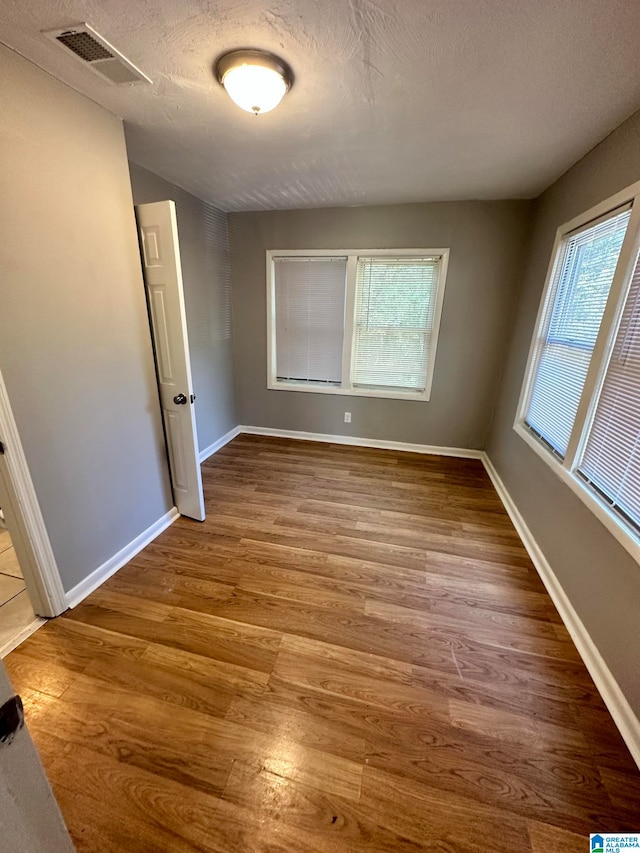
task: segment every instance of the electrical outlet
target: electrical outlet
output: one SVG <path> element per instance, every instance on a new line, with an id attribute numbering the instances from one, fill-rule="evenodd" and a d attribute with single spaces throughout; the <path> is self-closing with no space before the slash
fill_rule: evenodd
<path id="1" fill-rule="evenodd" d="M 351 423 L 351 412 L 349 412 L 345 411 L 344 416 L 344 422 L 347 423 Z"/>

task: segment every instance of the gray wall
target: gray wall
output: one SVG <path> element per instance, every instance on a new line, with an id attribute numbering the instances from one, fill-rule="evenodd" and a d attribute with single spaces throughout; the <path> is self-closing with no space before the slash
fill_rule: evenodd
<path id="1" fill-rule="evenodd" d="M 587 508 L 512 429 L 532 334 L 557 227 L 640 178 L 640 116 L 639 112 L 602 142 L 543 194 L 537 203 L 531 245 L 500 393 L 488 442 L 489 455 L 576 610 L 635 711 L 640 717 L 640 632 L 638 628 L 640 609 L 640 567 Z"/>
<path id="2" fill-rule="evenodd" d="M 241 424 L 465 448 L 483 448 L 494 401 L 511 316 L 516 298 L 530 208 L 529 202 L 466 202 L 230 214 L 234 340 L 238 417 Z M 423 402 L 267 390 L 265 253 L 267 249 L 448 248 L 451 252 L 431 400 Z M 344 410 L 352 411 L 352 424 L 344 424 Z"/>
<path id="3" fill-rule="evenodd" d="M 202 451 L 238 424 L 235 408 L 232 343 L 231 338 L 231 278 L 226 214 L 134 163 L 129 163 L 134 201 L 138 204 L 171 199 L 176 203 L 191 362 L 196 400 L 195 407 L 199 446 Z"/>
<path id="4" fill-rule="evenodd" d="M 44 518 L 65 588 L 69 590 L 169 510 L 172 504 L 140 264 L 122 123 L 110 114 L 7 49 L 0 47 L 0 78 L 3 82 L 3 112 L 0 127 L 0 234 L 0 364 Z"/>

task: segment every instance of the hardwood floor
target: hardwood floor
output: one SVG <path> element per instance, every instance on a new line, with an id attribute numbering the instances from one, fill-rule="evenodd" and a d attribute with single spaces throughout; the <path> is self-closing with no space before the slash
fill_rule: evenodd
<path id="1" fill-rule="evenodd" d="M 411 851 L 586 851 L 588 833 L 640 829 L 640 776 L 479 462 L 242 435 L 203 465 L 208 520 L 202 524 L 181 519 L 80 606 L 45 626 L 4 661 L 25 703 L 27 719 L 78 851 Z"/>

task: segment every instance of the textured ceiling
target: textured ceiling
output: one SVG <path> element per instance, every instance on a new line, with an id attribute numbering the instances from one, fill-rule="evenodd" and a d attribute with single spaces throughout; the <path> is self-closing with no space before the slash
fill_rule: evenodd
<path id="1" fill-rule="evenodd" d="M 244 0 L 0 0 L 0 40 L 125 120 L 131 159 L 225 210 L 313 207 L 438 200 L 533 197 L 640 106 L 640 0 Z M 210 69 L 215 58 L 225 50 L 249 46 L 271 50 L 286 59 L 295 71 L 295 86 L 275 111 L 257 118 L 238 109 L 214 80 Z M 40 32 L 87 21 L 152 79 L 154 85 L 118 88 L 102 81 Z"/>

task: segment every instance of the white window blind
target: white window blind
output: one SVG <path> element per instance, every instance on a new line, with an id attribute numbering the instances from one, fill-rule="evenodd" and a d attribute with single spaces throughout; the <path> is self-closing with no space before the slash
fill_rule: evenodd
<path id="1" fill-rule="evenodd" d="M 638 262 L 633 275 L 589 435 L 578 471 L 611 505 L 616 512 L 640 532 L 640 262 Z"/>
<path id="2" fill-rule="evenodd" d="M 274 261 L 277 379 L 282 380 L 340 384 L 342 377 L 346 270 L 347 258 L 277 257 Z"/>
<path id="3" fill-rule="evenodd" d="M 417 391 L 425 390 L 440 268 L 440 258 L 369 258 L 359 257 L 357 273 L 352 370 L 353 387 L 379 387 Z"/>
<path id="4" fill-rule="evenodd" d="M 604 219 L 567 237 L 563 245 L 550 291 L 551 313 L 539 349 L 525 423 L 543 438 L 561 457 L 565 456 L 588 370 L 630 215 L 629 207 L 609 215 Z"/>

